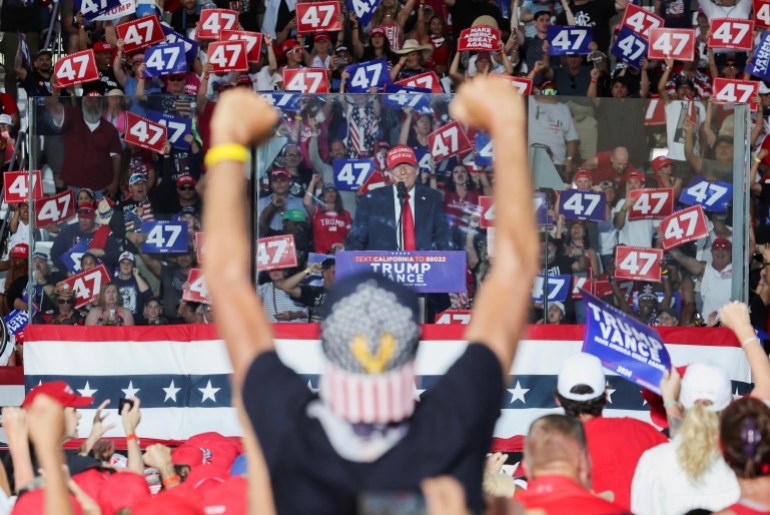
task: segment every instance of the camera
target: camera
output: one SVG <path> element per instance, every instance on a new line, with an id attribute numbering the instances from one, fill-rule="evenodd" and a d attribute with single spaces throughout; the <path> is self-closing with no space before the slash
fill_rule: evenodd
<path id="1" fill-rule="evenodd" d="M 125 405 L 129 405 L 129 409 L 132 409 L 134 405 L 134 401 L 129 399 L 124 398 L 120 398 L 118 402 L 118 414 L 122 414 L 123 408 Z"/>

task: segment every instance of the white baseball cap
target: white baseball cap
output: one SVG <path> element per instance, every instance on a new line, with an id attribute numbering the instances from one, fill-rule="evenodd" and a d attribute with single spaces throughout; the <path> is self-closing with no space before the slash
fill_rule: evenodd
<path id="1" fill-rule="evenodd" d="M 683 377 L 681 387 L 680 400 L 685 409 L 690 409 L 699 401 L 711 401 L 710 405 L 706 406 L 707 410 L 716 412 L 721 411 L 732 402 L 732 385 L 731 380 L 726 370 L 720 366 L 708 363 L 696 363 L 688 366 Z"/>
<path id="2" fill-rule="evenodd" d="M 12 125 L 13 124 L 12 119 L 12 117 L 8 114 L 0 114 L 0 124 Z"/>
<path id="3" fill-rule="evenodd" d="M 595 356 L 581 352 L 571 356 L 566 360 L 558 376 L 557 387 L 558 393 L 565 398 L 576 401 L 584 401 L 597 398 L 604 393 L 606 387 L 605 376 L 600 360 Z M 571 391 L 576 385 L 585 385 L 591 388 L 591 392 L 578 394 Z"/>

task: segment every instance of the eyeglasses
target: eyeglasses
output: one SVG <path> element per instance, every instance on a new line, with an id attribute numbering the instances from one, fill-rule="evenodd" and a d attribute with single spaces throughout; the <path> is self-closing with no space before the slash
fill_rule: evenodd
<path id="1" fill-rule="evenodd" d="M 286 157 L 295 158 L 301 157 L 301 154 L 297 153 L 287 153 L 283 155 Z"/>
<path id="2" fill-rule="evenodd" d="M 737 65 L 734 63 L 726 63 L 724 67 L 727 68 L 737 68 Z"/>
<path id="3" fill-rule="evenodd" d="M 180 76 L 169 76 L 168 79 L 170 81 L 180 81 L 184 80 L 184 77 Z"/>
<path id="4" fill-rule="evenodd" d="M 58 299 L 58 305 L 70 304 L 74 303 L 74 299 L 73 298 L 63 299 L 62 298 Z"/>
<path id="5" fill-rule="evenodd" d="M 181 191 L 189 191 L 194 190 L 194 186 L 190 185 L 184 185 L 177 188 Z"/>

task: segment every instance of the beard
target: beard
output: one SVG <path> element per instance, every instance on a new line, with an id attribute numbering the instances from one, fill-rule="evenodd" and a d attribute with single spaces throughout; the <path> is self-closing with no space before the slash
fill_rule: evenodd
<path id="1" fill-rule="evenodd" d="M 84 118 L 86 122 L 91 124 L 96 123 L 100 120 L 101 116 L 101 110 L 98 108 L 94 108 L 83 106 L 82 110 Z"/>

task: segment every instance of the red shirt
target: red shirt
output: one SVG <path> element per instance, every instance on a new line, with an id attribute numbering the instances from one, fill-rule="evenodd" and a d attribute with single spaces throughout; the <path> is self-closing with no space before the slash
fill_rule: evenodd
<path id="1" fill-rule="evenodd" d="M 760 510 L 742 503 L 740 500 L 739 502 L 727 508 L 728 510 L 732 510 L 736 515 L 759 515 L 766 514 L 770 513 L 770 511 L 764 510 Z"/>
<path id="2" fill-rule="evenodd" d="M 542 476 L 530 481 L 527 490 L 518 492 L 515 498 L 519 501 L 528 509 L 542 509 L 546 515 L 561 515 L 567 513 L 571 515 L 607 515 L 628 513 L 622 507 L 594 495 L 580 486 L 577 482 L 567 476 L 552 475 L 548 476 Z"/>
<path id="3" fill-rule="evenodd" d="M 0 92 L 0 114 L 6 114 L 11 115 L 19 113 L 19 110 L 17 105 L 10 94 Z"/>
<path id="4" fill-rule="evenodd" d="M 314 252 L 325 254 L 329 253 L 332 249 L 332 245 L 336 243 L 343 244 L 346 236 L 350 230 L 351 226 L 351 217 L 348 211 L 344 210 L 341 214 L 333 211 L 324 211 L 319 208 L 315 212 L 312 219 L 313 227 Z"/>
<path id="5" fill-rule="evenodd" d="M 650 424 L 631 418 L 611 418 L 597 417 L 588 421 L 584 425 L 592 467 L 592 489 L 599 493 L 610 490 L 615 494 L 615 503 L 630 510 L 631 483 L 638 461 L 645 451 L 660 444 L 668 442 L 667 438 Z"/>
<path id="6" fill-rule="evenodd" d="M 451 224 L 458 226 L 462 226 L 467 225 L 462 222 L 462 216 L 475 212 L 474 206 L 479 206 L 479 202 L 480 192 L 476 190 L 471 190 L 466 192 L 465 199 L 460 199 L 458 193 L 451 191 L 446 191 L 444 197 L 444 210 Z"/>
<path id="7" fill-rule="evenodd" d="M 61 168 L 61 178 L 66 184 L 98 190 L 105 188 L 113 181 L 113 166 L 111 154 L 121 155 L 122 150 L 118 131 L 108 122 L 100 118 L 98 127 L 92 132 L 87 125 L 80 110 L 72 108 L 65 107 L 64 119 L 62 129 L 64 136 L 65 153 Z"/>
<path id="8" fill-rule="evenodd" d="M 613 181 L 618 188 L 625 183 L 627 174 L 636 169 L 629 163 L 624 172 L 619 173 L 614 170 L 610 159 L 613 153 L 612 151 L 604 151 L 596 154 L 597 160 L 597 168 L 591 172 L 592 174 L 592 182 L 596 185 L 603 181 Z"/>

